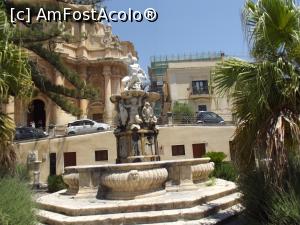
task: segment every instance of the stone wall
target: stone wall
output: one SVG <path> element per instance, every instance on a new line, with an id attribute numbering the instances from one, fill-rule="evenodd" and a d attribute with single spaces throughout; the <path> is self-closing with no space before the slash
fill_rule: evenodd
<path id="1" fill-rule="evenodd" d="M 117 157 L 116 146 L 116 138 L 110 130 L 109 132 L 105 132 L 82 135 L 66 137 L 45 139 L 38 141 L 31 141 L 15 143 L 19 163 L 26 163 L 28 154 L 33 150 L 38 152 L 38 160 L 42 161 L 41 166 L 41 182 L 46 182 L 48 176 L 50 172 L 50 164 L 49 153 L 56 153 L 56 170 L 57 174 L 63 173 L 64 163 L 64 152 L 76 152 L 76 165 L 96 165 L 114 163 Z M 233 134 L 235 127 L 231 126 L 210 127 L 202 126 L 176 126 L 172 127 L 161 127 L 158 136 L 158 144 L 161 157 L 161 160 L 180 159 L 184 159 L 193 158 L 193 153 L 192 144 L 206 143 L 206 151 L 222 151 L 229 156 L 229 143 L 230 139 Z M 108 150 L 108 160 L 104 161 L 95 161 L 95 150 Z M 172 156 L 172 145 L 185 145 L 185 155 L 179 156 Z"/>

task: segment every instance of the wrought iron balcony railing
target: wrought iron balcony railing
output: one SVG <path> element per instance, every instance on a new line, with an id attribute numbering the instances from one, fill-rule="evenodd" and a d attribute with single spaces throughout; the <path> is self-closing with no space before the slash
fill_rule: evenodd
<path id="1" fill-rule="evenodd" d="M 209 94 L 209 90 L 208 87 L 204 87 L 202 88 L 193 88 L 192 91 L 192 95 L 198 95 L 205 94 Z"/>

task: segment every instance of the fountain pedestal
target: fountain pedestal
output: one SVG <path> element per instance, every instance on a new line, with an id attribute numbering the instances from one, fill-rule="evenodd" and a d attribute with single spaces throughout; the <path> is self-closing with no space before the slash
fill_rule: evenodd
<path id="1" fill-rule="evenodd" d="M 117 141 L 118 157 L 116 161 L 118 163 L 129 163 L 140 162 L 157 161 L 161 160 L 158 154 L 157 137 L 158 131 L 148 130 L 142 129 L 138 130 L 119 132 L 115 132 L 115 134 Z"/>
<path id="2" fill-rule="evenodd" d="M 117 126 L 114 132 L 117 140 L 117 156 L 116 163 L 132 163 L 139 162 L 158 161 L 160 160 L 157 140 L 158 130 L 156 126 L 157 120 L 153 113 L 152 107 L 160 97 L 159 93 L 147 92 L 140 90 L 128 90 L 121 93 L 121 95 L 115 95 L 110 98 L 113 103 L 115 104 L 116 112 L 115 122 Z"/>

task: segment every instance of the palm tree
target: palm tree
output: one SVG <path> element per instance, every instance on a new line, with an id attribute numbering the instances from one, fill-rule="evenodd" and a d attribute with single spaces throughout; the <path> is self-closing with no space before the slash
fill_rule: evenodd
<path id="1" fill-rule="evenodd" d="M 234 136 L 237 163 L 242 172 L 254 168 L 255 161 L 260 162 L 264 161 L 267 166 L 267 174 L 276 185 L 282 180 L 284 172 L 288 164 L 288 157 L 289 152 L 299 153 L 300 132 L 299 128 L 300 122 L 300 39 L 300 11 L 294 0 L 259 0 L 255 2 L 251 0 L 247 0 L 242 15 L 244 29 L 250 48 L 250 54 L 254 58 L 253 63 L 234 58 L 230 58 L 217 66 L 214 77 L 215 87 L 218 93 L 230 95 L 232 99 L 233 111 L 238 120 L 237 127 Z"/>
<path id="2" fill-rule="evenodd" d="M 8 100 L 9 96 L 14 96 L 22 98 L 30 97 L 33 87 L 30 70 L 26 55 L 21 49 L 20 47 L 13 44 L 12 39 L 14 32 L 14 28 L 8 23 L 5 10 L 3 9 L 3 5 L 0 5 L 0 104 L 4 103 Z M 13 148 L 12 141 L 14 134 L 14 130 L 15 126 L 13 120 L 6 114 L 0 111 L 0 166 L 1 172 L 8 171 L 6 170 L 12 168 L 16 160 L 16 156 Z"/>

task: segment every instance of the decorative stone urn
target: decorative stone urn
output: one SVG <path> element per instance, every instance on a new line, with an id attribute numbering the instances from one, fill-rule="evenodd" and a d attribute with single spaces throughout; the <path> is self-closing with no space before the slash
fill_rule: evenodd
<path id="1" fill-rule="evenodd" d="M 211 163 L 200 164 L 192 166 L 192 178 L 194 183 L 198 183 L 203 181 L 209 178 L 207 177 L 213 172 L 214 168 L 214 164 L 213 162 L 209 162 Z"/>
<path id="2" fill-rule="evenodd" d="M 36 151 L 32 151 L 28 154 L 27 159 L 27 165 L 29 172 L 31 175 L 33 182 L 33 188 L 38 189 L 40 188 L 40 166 L 42 162 L 38 160 L 38 152 Z"/>
<path id="3" fill-rule="evenodd" d="M 68 174 L 63 176 L 63 180 L 68 186 L 68 188 L 65 194 L 72 195 L 74 195 L 78 193 L 79 187 L 79 174 L 77 173 L 70 173 L 72 174 Z"/>
<path id="4" fill-rule="evenodd" d="M 163 185 L 167 179 L 168 175 L 167 169 L 163 168 L 156 169 L 146 170 L 141 171 L 135 170 L 131 170 L 127 172 L 108 172 L 102 175 L 100 180 L 100 184 L 104 187 L 104 197 L 107 199 L 121 199 L 125 200 L 128 199 L 132 199 L 142 197 L 146 197 L 147 194 L 151 193 L 151 197 L 157 193 L 157 194 L 164 189 Z"/>

